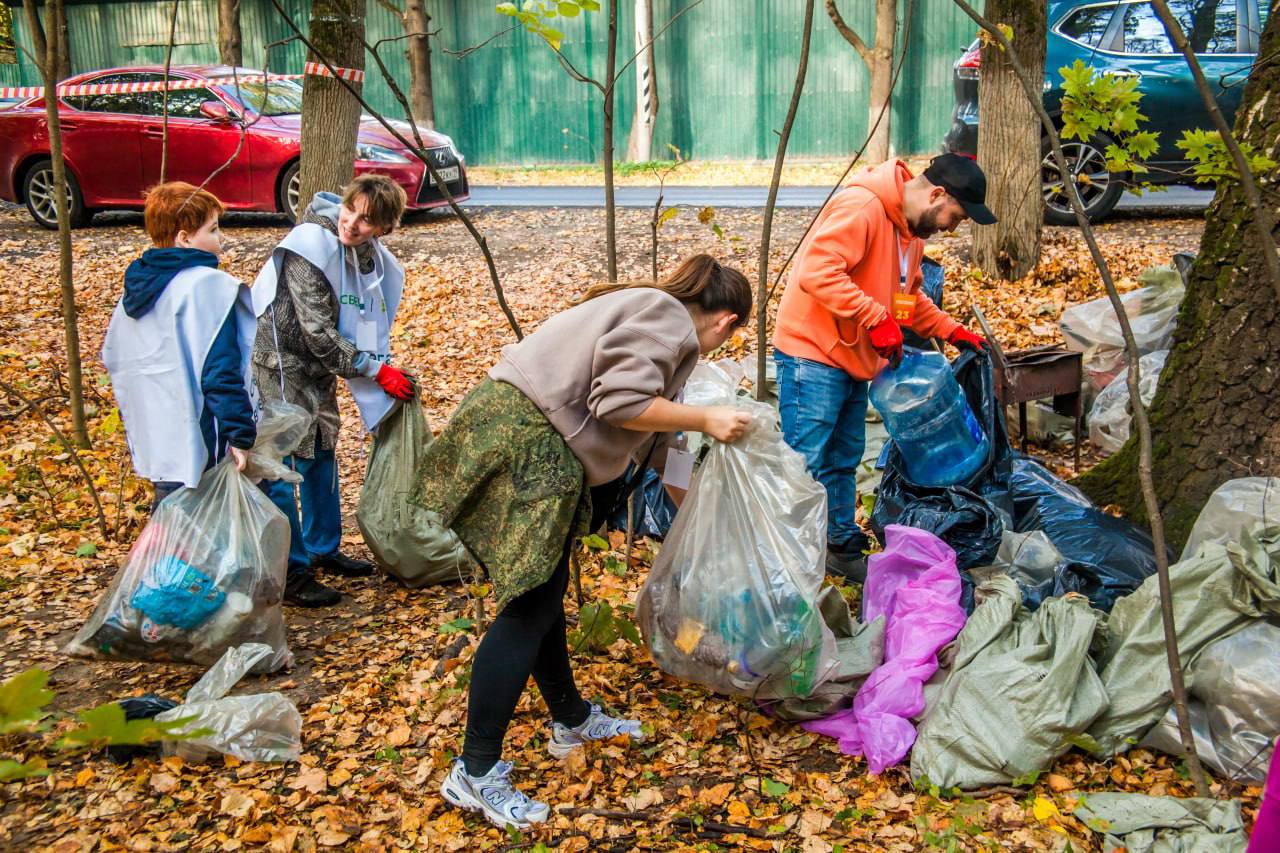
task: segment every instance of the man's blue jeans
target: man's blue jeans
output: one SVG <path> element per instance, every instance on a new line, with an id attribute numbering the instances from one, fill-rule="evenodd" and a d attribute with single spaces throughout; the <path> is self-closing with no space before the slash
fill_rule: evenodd
<path id="1" fill-rule="evenodd" d="M 341 516 L 335 451 L 317 449 L 312 460 L 294 456 L 289 458 L 289 465 L 304 478 L 297 486 L 301 507 L 300 515 L 293 484 L 280 480 L 262 484 L 271 500 L 289 519 L 291 532 L 290 569 L 296 565 L 309 566 L 312 556 L 323 557 L 338 551 L 341 539 Z"/>
<path id="2" fill-rule="evenodd" d="M 809 473 L 826 488 L 828 499 L 828 544 L 841 551 L 862 538 L 856 521 L 857 502 L 856 475 L 864 450 L 868 383 L 855 379 L 844 370 L 802 358 L 793 357 L 775 350 L 779 391 L 779 407 L 784 438 L 789 445 L 804 457 Z"/>

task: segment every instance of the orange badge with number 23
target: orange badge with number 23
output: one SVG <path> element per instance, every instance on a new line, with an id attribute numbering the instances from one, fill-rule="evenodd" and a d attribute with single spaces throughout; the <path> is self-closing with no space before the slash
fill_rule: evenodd
<path id="1" fill-rule="evenodd" d="M 909 326 L 913 325 L 917 296 L 913 293 L 894 292 L 892 299 L 892 318 L 900 325 Z"/>

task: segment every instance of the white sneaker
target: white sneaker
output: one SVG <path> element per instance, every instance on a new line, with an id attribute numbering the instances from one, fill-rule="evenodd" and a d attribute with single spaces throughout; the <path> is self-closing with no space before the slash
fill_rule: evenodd
<path id="1" fill-rule="evenodd" d="M 469 775 L 461 758 L 456 758 L 441 787 L 441 793 L 446 800 L 459 808 L 480 813 L 495 826 L 505 829 L 508 825 L 521 830 L 528 829 L 531 824 L 545 822 L 549 816 L 550 810 L 546 803 L 531 799 L 514 787 L 509 779 L 513 764 L 500 759 L 486 775 L 477 778 Z"/>
<path id="2" fill-rule="evenodd" d="M 623 735 L 627 735 L 634 744 L 644 740 L 640 721 L 613 718 L 603 713 L 598 704 L 592 703 L 588 717 L 581 725 L 571 728 L 557 722 L 553 722 L 552 733 L 548 746 L 549 754 L 558 759 L 563 759 L 578 747 L 590 741 L 608 740 Z"/>

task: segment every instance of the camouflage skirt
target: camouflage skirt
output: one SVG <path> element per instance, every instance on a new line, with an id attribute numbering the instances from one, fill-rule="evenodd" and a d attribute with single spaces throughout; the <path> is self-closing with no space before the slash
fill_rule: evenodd
<path id="1" fill-rule="evenodd" d="M 573 539 L 586 534 L 591 516 L 591 498 L 581 463 L 535 404 L 513 385 L 486 379 L 465 397 L 440 436 L 428 449 L 417 471 L 416 504 L 439 514 L 481 564 L 494 588 L 499 613 L 509 601 L 549 580 Z"/>

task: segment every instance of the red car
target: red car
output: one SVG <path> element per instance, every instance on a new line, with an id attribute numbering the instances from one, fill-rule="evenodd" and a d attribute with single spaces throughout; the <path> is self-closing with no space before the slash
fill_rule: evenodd
<path id="1" fill-rule="evenodd" d="M 170 90 L 167 179 L 206 185 L 230 210 L 294 212 L 298 203 L 302 88 L 299 80 L 261 80 L 261 72 L 237 68 L 239 77 L 259 75 L 258 81 L 241 82 L 238 89 L 230 80 L 233 69 L 226 66 L 174 66 L 169 77 L 209 85 Z M 160 180 L 163 91 L 66 95 L 59 100 L 63 150 L 69 170 L 72 226 L 83 225 L 99 209 L 142 209 L 145 189 Z M 26 204 L 37 224 L 57 228 L 44 98 L 40 97 L 0 110 L 0 198 Z M 421 161 L 374 119 L 364 115 L 359 128 L 355 172 L 388 174 L 405 188 L 411 210 L 446 204 Z M 448 136 L 420 127 L 429 158 L 455 198 L 464 200 L 469 194 L 464 159 Z M 145 83 L 164 80 L 163 67 L 136 67 L 96 71 L 68 78 L 62 85 Z M 391 122 L 406 139 L 414 141 L 409 123 Z M 232 160 L 243 134 L 245 144 Z M 209 179 L 230 158 L 231 164 Z"/>

